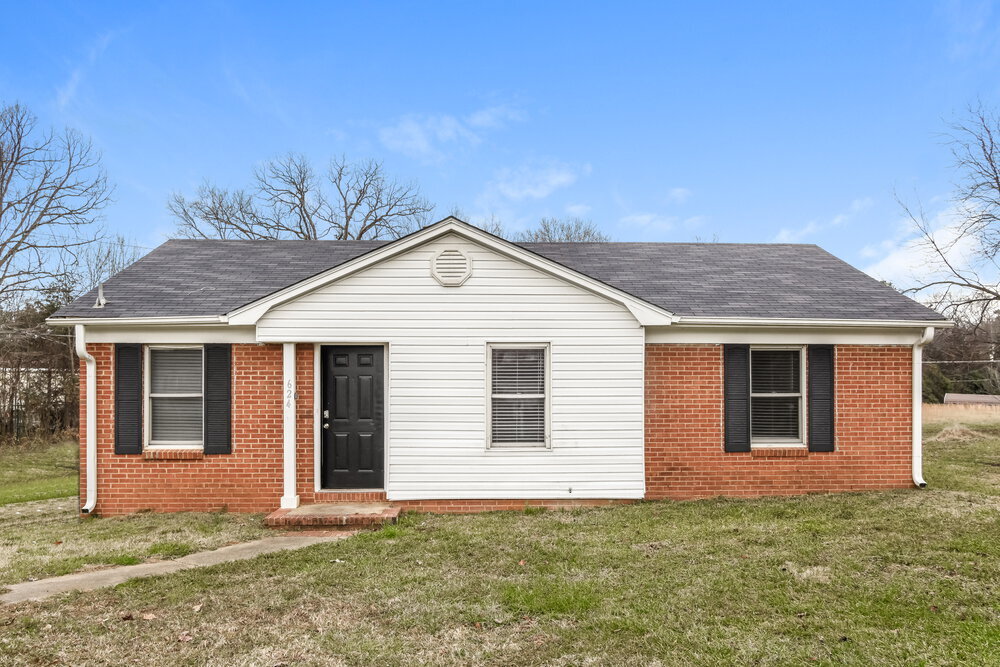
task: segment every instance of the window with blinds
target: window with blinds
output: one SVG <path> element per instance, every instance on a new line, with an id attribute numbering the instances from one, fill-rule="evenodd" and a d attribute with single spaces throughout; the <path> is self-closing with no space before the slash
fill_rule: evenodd
<path id="1" fill-rule="evenodd" d="M 199 347 L 171 348 L 164 347 L 149 347 L 147 359 L 148 380 L 146 384 L 148 393 L 148 429 L 150 445 L 201 446 L 203 442 L 203 349 Z"/>
<path id="2" fill-rule="evenodd" d="M 792 349 L 750 349 L 750 383 L 751 397 L 750 401 L 751 443 L 802 443 L 801 423 L 802 407 L 802 352 L 800 348 Z"/>
<path id="3" fill-rule="evenodd" d="M 513 447 L 544 447 L 548 445 L 547 431 L 546 360 L 547 346 L 490 346 L 490 434 L 489 445 L 494 448 Z"/>

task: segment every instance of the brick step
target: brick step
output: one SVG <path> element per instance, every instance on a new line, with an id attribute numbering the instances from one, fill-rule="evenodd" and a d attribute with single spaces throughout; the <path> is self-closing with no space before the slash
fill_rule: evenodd
<path id="1" fill-rule="evenodd" d="M 344 503 L 326 503 L 305 505 L 292 509 L 279 509 L 267 516 L 264 523 L 270 528 L 297 529 L 335 528 L 351 529 L 395 524 L 402 509 L 383 503 Z"/>

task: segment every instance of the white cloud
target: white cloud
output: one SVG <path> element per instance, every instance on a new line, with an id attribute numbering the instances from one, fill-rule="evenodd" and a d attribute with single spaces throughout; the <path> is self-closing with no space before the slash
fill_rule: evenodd
<path id="1" fill-rule="evenodd" d="M 56 101 L 58 108 L 62 110 L 69 106 L 75 99 L 78 89 L 86 74 L 95 64 L 117 34 L 115 31 L 109 31 L 100 35 L 89 47 L 84 61 L 74 68 L 66 82 L 56 90 Z"/>
<path id="2" fill-rule="evenodd" d="M 470 114 L 466 118 L 466 122 L 469 126 L 479 128 L 494 129 L 506 126 L 508 122 L 519 122 L 525 120 L 525 114 L 520 110 L 507 105 L 499 105 L 478 110 Z"/>
<path id="3" fill-rule="evenodd" d="M 911 221 L 905 220 L 898 227 L 898 232 L 892 237 L 862 249 L 861 255 L 869 258 L 882 257 L 863 269 L 866 273 L 880 280 L 886 280 L 901 288 L 911 287 L 943 276 L 943 269 L 940 258 L 930 249 Z M 958 232 L 963 216 L 956 207 L 950 207 L 937 213 L 930 222 L 931 235 L 938 246 L 944 249 L 947 260 L 955 266 L 965 268 L 974 266 L 976 262 L 976 246 L 974 240 Z"/>
<path id="4" fill-rule="evenodd" d="M 378 138 L 386 148 L 420 160 L 432 162 L 444 159 L 449 148 L 477 146 L 482 140 L 482 132 L 504 128 L 509 122 L 525 120 L 524 114 L 515 108 L 501 105 L 477 110 L 463 118 L 448 114 L 428 115 L 410 114 L 402 117 L 397 122 L 379 129 Z"/>
<path id="5" fill-rule="evenodd" d="M 669 231 L 681 220 L 675 216 L 665 216 L 653 213 L 637 213 L 622 217 L 619 221 L 621 224 L 629 227 L 640 228 L 644 230 Z"/>
<path id="6" fill-rule="evenodd" d="M 460 120 L 451 115 L 427 116 L 408 115 L 402 118 L 396 124 L 382 128 L 379 132 L 379 139 L 385 147 L 413 158 L 428 160 L 437 160 L 443 158 L 444 145 L 459 143 L 474 145 L 479 143 L 479 137 L 465 126 Z"/>
<path id="7" fill-rule="evenodd" d="M 842 226 L 848 222 L 860 213 L 871 207 L 874 202 L 871 198 L 866 197 L 853 200 L 847 210 L 836 215 L 825 221 L 814 220 L 808 222 L 798 229 L 783 228 L 779 231 L 774 240 L 781 243 L 798 243 L 823 231 Z"/>
<path id="8" fill-rule="evenodd" d="M 487 188 L 487 193 L 497 195 L 505 200 L 518 201 L 529 199 L 543 199 L 559 189 L 567 187 L 575 183 L 581 175 L 590 173 L 590 165 L 576 166 L 551 160 L 525 163 L 515 168 L 505 168 L 497 171 L 494 179 Z"/>
<path id="9" fill-rule="evenodd" d="M 665 215 L 649 212 L 640 212 L 624 216 L 619 219 L 619 227 L 623 227 L 627 236 L 639 236 L 643 238 L 662 238 L 663 234 L 677 229 L 694 230 L 702 226 L 707 219 L 703 216 L 697 215 L 688 217 Z"/>
<path id="10" fill-rule="evenodd" d="M 587 215 L 592 210 L 591 206 L 584 204 L 571 204 L 566 206 L 565 210 L 569 215 L 577 217 L 582 217 Z"/>
<path id="11" fill-rule="evenodd" d="M 688 200 L 691 196 L 693 194 L 691 190 L 681 187 L 675 187 L 668 190 L 666 196 L 667 201 L 671 203 L 681 204 Z"/>

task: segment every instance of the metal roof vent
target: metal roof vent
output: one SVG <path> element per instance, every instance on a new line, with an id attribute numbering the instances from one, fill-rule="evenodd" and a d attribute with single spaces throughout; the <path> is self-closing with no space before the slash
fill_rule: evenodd
<path id="1" fill-rule="evenodd" d="M 431 261 L 431 274 L 442 286 L 455 287 L 462 285 L 471 275 L 471 260 L 458 250 L 452 249 L 446 249 L 434 256 Z"/>
<path id="2" fill-rule="evenodd" d="M 103 283 L 98 283 L 98 292 L 95 304 L 94 304 L 93 308 L 102 308 L 106 306 L 107 301 L 104 294 L 104 287 Z"/>

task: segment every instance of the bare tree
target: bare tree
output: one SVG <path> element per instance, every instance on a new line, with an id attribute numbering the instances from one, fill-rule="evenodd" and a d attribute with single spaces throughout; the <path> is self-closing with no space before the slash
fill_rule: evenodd
<path id="1" fill-rule="evenodd" d="M 489 218 L 478 220 L 470 224 L 495 236 L 506 239 L 509 237 L 507 230 L 503 223 L 495 213 L 490 213 Z M 463 209 L 456 205 L 449 210 L 448 215 L 463 221 L 469 220 Z"/>
<path id="2" fill-rule="evenodd" d="M 124 269 L 139 259 L 147 249 L 137 245 L 132 241 L 120 235 L 95 242 L 82 249 L 73 270 L 68 288 L 70 293 L 75 296 L 81 295 Z"/>
<path id="3" fill-rule="evenodd" d="M 611 238 L 602 232 L 590 221 L 574 218 L 564 220 L 555 218 L 542 218 L 536 227 L 517 233 L 511 232 L 496 215 L 491 213 L 489 217 L 471 224 L 498 237 L 517 242 L 609 242 Z M 449 215 L 465 220 L 464 212 L 459 207 L 455 206 L 449 211 Z"/>
<path id="4" fill-rule="evenodd" d="M 372 160 L 351 164 L 342 157 L 333 159 L 324 175 L 320 176 L 304 156 L 290 154 L 268 161 L 253 172 L 253 185 L 248 189 L 227 190 L 205 182 L 192 201 L 174 192 L 167 205 L 177 220 L 179 235 L 192 238 L 261 239 L 330 239 L 349 240 L 398 238 L 424 225 L 433 206 L 421 196 L 417 186 L 393 181 L 385 174 L 382 163 Z"/>
<path id="5" fill-rule="evenodd" d="M 903 210 L 920 234 L 919 248 L 925 252 L 926 279 L 904 292 L 926 294 L 933 305 L 953 318 L 972 323 L 975 328 L 995 318 L 1000 302 L 1000 176 L 1000 117 L 979 105 L 970 107 L 966 119 L 953 124 L 948 139 L 959 175 L 954 194 L 951 216 L 944 224 L 929 218 L 921 206 L 913 207 L 898 199 Z"/>
<path id="6" fill-rule="evenodd" d="M 0 304 L 22 297 L 66 276 L 78 252 L 98 237 L 93 224 L 109 200 L 110 190 L 97 152 L 89 141 L 73 130 L 60 132 L 39 129 L 37 118 L 20 104 L 0 106 Z"/>
<path id="7" fill-rule="evenodd" d="M 606 242 L 610 241 L 610 237 L 599 230 L 592 222 L 578 218 L 565 219 L 549 218 L 542 218 L 536 227 L 520 233 L 515 236 L 514 240 L 518 242 Z"/>

